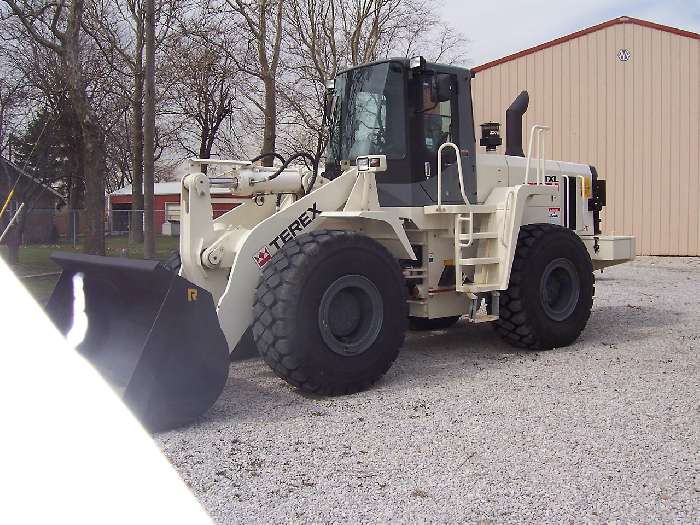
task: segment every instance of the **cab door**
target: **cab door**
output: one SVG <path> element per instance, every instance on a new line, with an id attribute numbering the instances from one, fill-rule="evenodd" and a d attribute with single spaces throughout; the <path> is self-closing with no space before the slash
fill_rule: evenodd
<path id="1" fill-rule="evenodd" d="M 457 78 L 456 74 L 426 71 L 418 84 L 418 99 L 420 106 L 418 113 L 417 126 L 419 137 L 415 159 L 417 170 L 422 173 L 421 186 L 433 202 L 437 202 L 437 178 L 438 170 L 437 155 L 439 147 L 446 142 L 453 142 L 460 148 Z M 463 201 L 459 187 L 458 173 L 455 150 L 446 147 L 442 154 L 442 200 L 446 203 L 459 203 Z"/>

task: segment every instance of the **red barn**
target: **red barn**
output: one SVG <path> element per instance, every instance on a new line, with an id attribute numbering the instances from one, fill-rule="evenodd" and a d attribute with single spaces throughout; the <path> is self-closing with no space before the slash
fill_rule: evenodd
<path id="1" fill-rule="evenodd" d="M 161 182 L 154 184 L 154 224 L 156 231 L 166 235 L 179 235 L 180 205 L 180 182 Z M 113 233 L 127 233 L 129 228 L 130 213 L 132 209 L 132 187 L 128 185 L 108 195 L 108 230 Z M 212 204 L 215 218 L 232 209 L 246 200 L 231 196 L 226 188 L 211 188 Z"/>

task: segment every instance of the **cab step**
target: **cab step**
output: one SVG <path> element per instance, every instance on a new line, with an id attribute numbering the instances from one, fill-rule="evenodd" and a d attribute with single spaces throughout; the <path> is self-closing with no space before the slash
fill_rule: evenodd
<path id="1" fill-rule="evenodd" d="M 473 317 L 467 315 L 467 320 L 471 323 L 477 323 L 492 322 L 498 320 L 499 316 L 491 314 L 478 313 Z"/>
<path id="2" fill-rule="evenodd" d="M 458 235 L 458 239 L 461 241 L 465 241 L 469 242 L 470 238 L 475 240 L 484 239 L 494 239 L 498 238 L 498 232 L 490 231 L 486 231 L 482 232 L 475 232 L 468 234 L 463 233 Z"/>
<path id="3" fill-rule="evenodd" d="M 463 266 L 493 265 L 498 264 L 502 261 L 499 257 L 476 257 L 474 258 L 459 259 L 459 263 Z"/>

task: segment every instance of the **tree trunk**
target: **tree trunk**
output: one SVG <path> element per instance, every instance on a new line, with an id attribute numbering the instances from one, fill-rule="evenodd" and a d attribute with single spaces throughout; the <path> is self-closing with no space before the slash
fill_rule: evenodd
<path id="1" fill-rule="evenodd" d="M 143 175 L 144 183 L 144 257 L 147 259 L 155 257 L 154 202 L 154 182 L 155 168 L 154 164 L 155 134 L 155 23 L 154 0 L 145 0 L 145 74 L 144 107 L 144 171 Z"/>
<path id="2" fill-rule="evenodd" d="M 85 203 L 86 233 L 83 251 L 86 253 L 100 255 L 105 255 L 104 215 L 105 209 L 105 193 L 104 178 L 106 173 L 104 147 L 102 131 L 89 114 L 81 119 L 82 124 L 85 156 L 84 160 L 86 181 Z"/>
<path id="3" fill-rule="evenodd" d="M 201 132 L 200 140 L 199 157 L 201 159 L 209 159 L 211 155 L 210 132 L 209 128 L 207 126 L 203 126 Z M 200 167 L 201 172 L 206 175 L 208 170 L 208 164 L 201 164 Z"/>
<path id="4" fill-rule="evenodd" d="M 105 255 L 104 223 L 105 215 L 105 178 L 106 172 L 104 135 L 91 105 L 82 71 L 80 52 L 80 29 L 84 7 L 84 0 L 74 0 L 68 19 L 65 36 L 65 47 L 61 54 L 65 67 L 72 105 L 80 122 L 82 134 L 82 154 L 85 182 L 86 235 L 83 250 L 90 254 Z"/>
<path id="5" fill-rule="evenodd" d="M 5 240 L 6 244 L 6 255 L 5 259 L 8 265 L 12 266 L 19 263 L 19 254 L 20 248 L 19 235 L 16 234 L 16 228 L 14 227 L 8 233 Z"/>
<path id="6" fill-rule="evenodd" d="M 70 181 L 70 186 L 68 200 L 68 226 L 67 235 L 71 241 L 77 244 L 77 237 L 80 231 L 78 211 L 81 201 L 82 182 L 85 174 L 84 165 L 82 158 L 82 153 L 78 151 L 77 156 L 76 170 L 72 175 Z"/>
<path id="7" fill-rule="evenodd" d="M 130 245 L 140 244 L 144 242 L 143 230 L 144 226 L 143 217 L 144 200 L 143 189 L 144 136 L 143 123 L 143 76 L 140 72 L 135 77 L 132 105 L 132 208 L 129 227 L 129 241 Z M 137 60 L 137 70 L 141 69 L 140 60 Z"/>
<path id="8" fill-rule="evenodd" d="M 264 129 L 263 144 L 261 154 L 271 153 L 275 152 L 277 115 L 276 112 L 276 80 L 273 76 L 269 76 L 264 79 Z M 261 160 L 264 166 L 272 166 L 274 159 L 271 155 Z"/>

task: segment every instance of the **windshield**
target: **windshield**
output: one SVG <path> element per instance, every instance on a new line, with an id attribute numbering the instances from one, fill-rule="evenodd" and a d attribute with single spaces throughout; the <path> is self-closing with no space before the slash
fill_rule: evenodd
<path id="1" fill-rule="evenodd" d="M 398 63 L 389 62 L 351 70 L 338 76 L 335 82 L 334 98 L 331 116 L 331 134 L 328 148 L 327 163 L 334 165 L 345 159 L 354 165 L 357 157 L 370 154 L 384 154 L 389 159 L 397 159 L 404 158 L 406 154 L 405 117 L 403 67 Z"/>

